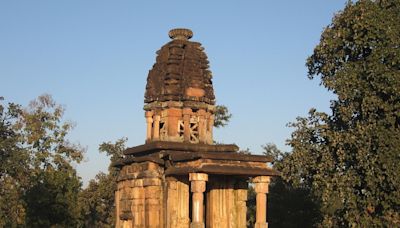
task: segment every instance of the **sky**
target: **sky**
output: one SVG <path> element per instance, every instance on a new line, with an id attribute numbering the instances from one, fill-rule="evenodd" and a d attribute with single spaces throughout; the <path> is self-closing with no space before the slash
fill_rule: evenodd
<path id="1" fill-rule="evenodd" d="M 262 153 L 261 144 L 274 143 L 283 151 L 291 151 L 286 142 L 293 130 L 286 125 L 300 116 L 306 116 L 310 108 L 314 107 L 321 111 L 329 112 L 330 101 L 335 97 L 319 84 L 319 80 L 308 80 L 305 61 L 318 43 L 323 29 L 330 24 L 335 13 L 344 8 L 346 0 L 265 1 L 142 1 L 120 0 L 116 1 L 94 0 L 80 1 L 76 0 L 62 1 L 47 0 L 27 1 L 20 0 L 8 1 L 0 1 L 0 95 L 7 101 L 25 105 L 38 96 L 45 93 L 51 94 L 56 101 L 65 107 L 65 119 L 77 123 L 68 140 L 86 146 L 85 161 L 75 166 L 85 185 L 100 171 L 106 172 L 110 160 L 105 155 L 98 152 L 98 146 L 103 142 L 113 142 L 122 137 L 128 137 L 127 147 L 144 144 L 146 128 L 143 107 L 144 92 L 148 73 L 155 61 L 156 51 L 169 40 L 168 31 L 173 28 L 189 28 L 195 33 L 191 40 L 202 43 L 209 58 L 217 103 L 228 107 L 233 116 L 228 126 L 214 130 L 214 140 L 224 143 L 234 143 L 244 149 L 248 148 L 255 154 Z"/>

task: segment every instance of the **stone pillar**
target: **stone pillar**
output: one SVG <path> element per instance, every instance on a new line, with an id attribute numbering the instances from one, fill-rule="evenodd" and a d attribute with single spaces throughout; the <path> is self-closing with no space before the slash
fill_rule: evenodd
<path id="1" fill-rule="evenodd" d="M 166 228 L 187 228 L 190 226 L 189 211 L 189 187 L 187 179 L 186 180 L 178 179 L 171 177 L 167 177 L 167 188 L 168 194 L 166 210 L 166 219 L 165 219 L 167 223 Z"/>
<path id="2" fill-rule="evenodd" d="M 160 115 L 155 115 L 154 117 L 153 132 L 153 140 L 159 140 L 160 130 L 159 125 L 160 127 Z"/>
<path id="3" fill-rule="evenodd" d="M 270 181 L 270 177 L 268 176 L 259 176 L 254 178 L 253 179 L 253 183 L 255 184 L 256 200 L 256 219 L 255 228 L 267 228 L 268 226 L 267 221 L 266 223 L 267 207 L 267 200 L 268 186 Z"/>
<path id="4" fill-rule="evenodd" d="M 151 140 L 152 136 L 152 127 L 153 119 L 152 115 L 153 117 L 153 112 L 151 111 L 146 111 L 145 115 L 146 119 L 147 127 L 146 138 L 146 142 Z"/>
<path id="5" fill-rule="evenodd" d="M 247 222 L 246 218 L 247 208 L 246 203 L 247 199 L 248 185 L 246 181 L 244 180 L 239 180 L 236 184 L 235 195 L 236 193 L 236 206 L 237 216 L 236 220 L 237 222 L 237 226 L 235 227 L 242 228 L 246 228 L 246 222 Z"/>
<path id="6" fill-rule="evenodd" d="M 236 218 L 237 220 L 237 215 L 235 205 L 236 201 L 234 191 L 234 180 L 231 178 L 227 178 L 225 184 L 226 188 L 224 192 L 225 192 L 226 201 L 226 206 L 228 218 L 228 221 L 226 221 L 226 227 L 237 227 L 237 223 Z"/>
<path id="7" fill-rule="evenodd" d="M 208 175 L 204 173 L 189 173 L 189 180 L 191 181 L 192 203 L 192 217 L 191 228 L 203 228 L 205 227 L 204 218 L 204 197 L 203 193 L 205 192 L 206 188 L 206 181 L 208 181 Z"/>
<path id="8" fill-rule="evenodd" d="M 213 135 L 214 119 L 215 119 L 214 115 L 210 115 L 210 116 L 208 120 L 208 126 L 209 130 L 208 135 L 208 142 L 209 144 L 213 144 Z"/>
<path id="9" fill-rule="evenodd" d="M 134 181 L 132 210 L 133 216 L 133 226 L 136 228 L 144 228 L 145 226 L 144 208 L 145 194 L 143 186 L 143 179 L 136 179 Z"/>
<path id="10" fill-rule="evenodd" d="M 145 220 L 146 228 L 160 228 L 162 227 L 161 220 L 161 208 L 162 210 L 161 203 L 161 180 L 158 178 L 147 178 L 143 179 L 143 185 L 145 189 L 145 210 L 146 208 Z"/>
<path id="11" fill-rule="evenodd" d="M 183 110 L 183 114 L 184 130 L 184 142 L 190 142 L 190 116 L 192 112 L 193 111 L 189 108 L 184 108 Z"/>
<path id="12" fill-rule="evenodd" d="M 181 109 L 174 108 L 170 108 L 169 110 L 168 108 L 168 118 L 167 116 L 168 122 L 168 127 L 167 125 L 168 131 L 168 141 L 179 141 L 178 128 L 179 130 L 179 121 L 181 117 L 182 113 Z"/>
<path id="13" fill-rule="evenodd" d="M 178 197 L 177 186 L 177 182 L 176 178 L 172 177 L 166 177 L 167 193 L 167 199 L 166 208 L 166 221 L 167 225 L 166 228 L 175 228 L 177 227 L 177 223 L 178 217 L 177 212 L 178 208 L 177 207 Z"/>
<path id="14" fill-rule="evenodd" d="M 206 138 L 206 127 L 205 114 L 206 114 L 205 110 L 201 109 L 197 111 L 199 118 L 199 128 L 198 126 L 199 132 L 199 140 L 201 143 L 205 143 L 207 141 Z"/>

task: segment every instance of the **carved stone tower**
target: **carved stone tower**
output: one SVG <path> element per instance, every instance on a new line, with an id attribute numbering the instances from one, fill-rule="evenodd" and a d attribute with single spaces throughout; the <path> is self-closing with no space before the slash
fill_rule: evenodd
<path id="1" fill-rule="evenodd" d="M 148 76 L 145 97 L 145 106 L 147 126 L 147 135 L 146 142 L 157 141 L 165 141 L 213 144 L 212 133 L 213 127 L 214 95 L 211 78 L 212 76 L 209 70 L 207 57 L 203 50 L 200 43 L 187 41 L 193 36 L 192 31 L 185 29 L 174 29 L 169 32 L 169 35 L 173 40 L 162 47 L 157 53 L 158 55 L 155 63 Z"/>
<path id="2" fill-rule="evenodd" d="M 238 147 L 234 145 L 213 145 L 213 132 L 215 101 L 213 87 L 206 54 L 200 43 L 189 41 L 193 34 L 189 29 L 173 29 L 168 33 L 172 40 L 163 46 L 157 53 L 156 62 L 148 73 L 144 107 L 147 126 L 146 143 L 126 150 L 123 157 L 113 165 L 119 168 L 118 188 L 115 194 L 116 212 L 116 227 L 189 228 L 205 227 L 226 228 L 246 227 L 246 205 L 248 184 L 253 181 L 257 197 L 256 228 L 267 227 L 266 216 L 266 198 L 270 176 L 278 174 L 267 165 L 271 158 L 264 156 L 238 153 Z"/>

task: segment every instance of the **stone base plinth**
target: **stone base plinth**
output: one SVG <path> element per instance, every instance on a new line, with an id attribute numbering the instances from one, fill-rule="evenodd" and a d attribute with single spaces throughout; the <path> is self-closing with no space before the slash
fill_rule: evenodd
<path id="1" fill-rule="evenodd" d="M 268 223 L 256 223 L 254 227 L 257 228 L 268 228 Z"/>
<path id="2" fill-rule="evenodd" d="M 205 228 L 205 224 L 202 222 L 193 222 L 190 224 L 190 228 Z"/>

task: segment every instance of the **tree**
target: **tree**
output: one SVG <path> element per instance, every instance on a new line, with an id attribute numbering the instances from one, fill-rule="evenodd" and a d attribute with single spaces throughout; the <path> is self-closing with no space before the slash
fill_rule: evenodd
<path id="1" fill-rule="evenodd" d="M 117 186 L 117 182 L 118 170 L 111 165 L 123 156 L 123 152 L 126 148 L 125 144 L 128 138 L 121 138 L 114 143 L 110 142 L 104 142 L 99 147 L 99 151 L 108 155 L 111 161 L 108 170 L 108 174 L 100 172 L 94 179 L 90 181 L 88 187 L 83 190 L 80 194 L 80 202 L 81 218 L 82 222 L 81 226 L 86 227 L 114 227 L 115 223 L 115 213 L 114 196 Z"/>
<path id="2" fill-rule="evenodd" d="M 285 181 L 283 177 L 279 176 L 276 176 L 272 178 L 269 188 L 268 199 L 268 214 L 267 212 L 269 227 L 312 227 L 320 219 L 319 206 L 318 201 L 315 200 L 310 192 L 310 188 L 306 187 L 292 185 L 290 182 Z M 276 144 L 268 143 L 262 146 L 265 155 L 273 157 L 272 167 L 278 171 L 282 171 L 285 167 L 287 158 L 290 157 L 290 153 L 284 152 L 277 148 Z M 255 195 L 249 198 L 254 202 L 255 200 Z"/>
<path id="3" fill-rule="evenodd" d="M 25 220 L 25 203 L 22 199 L 23 190 L 28 186 L 28 178 L 29 171 L 27 167 L 28 165 L 28 157 L 26 152 L 21 146 L 20 137 L 13 127 L 17 118 L 21 115 L 21 107 L 10 102 L 7 107 L 0 104 L 0 187 L 0 227 L 9 227 L 23 224 Z"/>
<path id="4" fill-rule="evenodd" d="M 30 177 L 30 185 L 26 192 L 24 199 L 27 204 L 27 223 L 33 226 L 49 226 L 53 225 L 66 226 L 73 226 L 77 221 L 80 212 L 76 208 L 78 193 L 80 189 L 81 183 L 76 171 L 72 166 L 74 162 L 78 163 L 82 160 L 84 151 L 80 145 L 70 143 L 66 138 L 69 132 L 73 127 L 72 123 L 62 121 L 64 111 L 63 107 L 55 103 L 50 95 L 45 94 L 32 101 L 27 108 L 23 110 L 20 117 L 16 123 L 16 127 L 22 137 L 26 151 L 28 151 L 30 158 L 29 166 L 31 174 Z"/>
<path id="5" fill-rule="evenodd" d="M 214 127 L 218 128 L 223 127 L 224 127 L 228 124 L 232 116 L 227 107 L 223 105 L 217 105 L 218 106 L 215 106 L 214 116 L 215 114 Z"/>
<path id="6" fill-rule="evenodd" d="M 291 124 L 295 129 L 289 142 L 293 149 L 292 154 L 286 159 L 282 172 L 284 177 L 292 184 L 309 189 L 320 202 L 322 218 L 320 225 L 324 227 L 400 227 L 400 72 L 400 0 L 361 0 L 354 3 L 349 1 L 343 11 L 337 14 L 330 25 L 323 32 L 320 41 L 307 61 L 309 79 L 320 77 L 322 85 L 338 97 L 331 102 L 331 114 L 311 110 L 307 118 L 298 118 L 296 122 Z"/>
<path id="7" fill-rule="evenodd" d="M 90 180 L 88 187 L 82 190 L 79 195 L 80 208 L 81 212 L 81 227 L 114 227 L 115 223 L 115 216 L 114 195 L 116 188 L 116 181 L 111 174 L 100 173 L 96 175 L 95 179 Z"/>
<path id="8" fill-rule="evenodd" d="M 1 160 L 0 167 L 0 203 L 0 225 L 10 226 L 25 225 L 36 227 L 64 226 L 75 226 L 80 212 L 76 209 L 78 193 L 80 189 L 81 183 L 72 164 L 82 161 L 84 151 L 81 146 L 69 142 L 66 138 L 73 125 L 61 120 L 65 109 L 61 106 L 56 104 L 50 95 L 42 95 L 30 103 L 29 107 L 25 108 L 14 104 L 9 104 L 7 108 L 0 106 L 0 136 L 0 156 Z"/>

